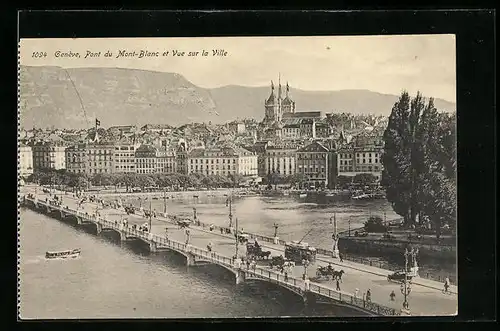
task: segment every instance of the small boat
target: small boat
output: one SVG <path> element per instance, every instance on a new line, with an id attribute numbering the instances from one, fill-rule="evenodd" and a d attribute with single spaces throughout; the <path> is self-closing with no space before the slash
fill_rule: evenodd
<path id="1" fill-rule="evenodd" d="M 299 198 L 306 198 L 307 197 L 307 193 L 300 193 L 299 196 Z"/>
<path id="2" fill-rule="evenodd" d="M 154 197 L 151 199 L 155 200 L 158 200 L 158 197 Z"/>
<path id="3" fill-rule="evenodd" d="M 74 258 L 79 257 L 81 253 L 81 249 L 72 249 L 74 250 L 69 250 L 53 252 L 46 252 L 45 258 L 48 259 L 59 259 Z"/>
<path id="4" fill-rule="evenodd" d="M 196 195 L 193 195 L 194 198 L 198 198 L 200 196 Z"/>
<path id="5" fill-rule="evenodd" d="M 368 194 L 362 194 L 354 196 L 353 195 L 352 199 L 357 200 L 364 200 L 369 199 L 372 197 Z"/>

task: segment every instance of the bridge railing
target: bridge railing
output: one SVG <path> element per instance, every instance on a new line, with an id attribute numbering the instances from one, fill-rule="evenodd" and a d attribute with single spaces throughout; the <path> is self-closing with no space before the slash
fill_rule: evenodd
<path id="1" fill-rule="evenodd" d="M 343 292 L 330 289 L 317 284 L 310 284 L 308 289 L 312 292 L 325 296 L 329 297 L 337 301 L 342 302 L 368 310 L 375 313 L 379 315 L 389 316 L 393 316 L 400 315 L 396 309 L 388 307 L 368 301 L 364 298 L 358 298 L 350 294 Z"/>

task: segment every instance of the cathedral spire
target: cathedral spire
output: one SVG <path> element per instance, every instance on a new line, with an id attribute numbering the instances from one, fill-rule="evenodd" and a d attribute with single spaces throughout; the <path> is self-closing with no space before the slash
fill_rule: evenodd
<path id="1" fill-rule="evenodd" d="M 280 72 L 279 75 L 279 79 L 278 94 L 278 98 L 281 98 L 281 87 Z"/>
<path id="2" fill-rule="evenodd" d="M 287 81 L 286 86 L 286 97 L 288 97 L 289 91 L 289 85 Z"/>
<path id="3" fill-rule="evenodd" d="M 271 81 L 271 88 L 273 92 L 274 90 L 274 84 L 272 80 Z"/>

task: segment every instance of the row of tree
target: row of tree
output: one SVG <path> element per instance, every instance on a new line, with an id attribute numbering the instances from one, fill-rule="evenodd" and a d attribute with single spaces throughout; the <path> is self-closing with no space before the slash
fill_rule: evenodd
<path id="1" fill-rule="evenodd" d="M 228 176 L 195 174 L 187 175 L 178 173 L 164 174 L 147 174 L 125 173 L 99 173 L 92 176 L 88 174 L 79 173 L 77 174 L 64 170 L 45 169 L 36 172 L 29 177 L 27 181 L 45 185 L 61 185 L 80 190 L 89 188 L 90 185 L 99 186 L 114 186 L 116 190 L 119 187 L 125 187 L 128 193 L 133 187 L 138 187 L 143 190 L 148 187 L 156 187 L 172 189 L 183 189 L 191 187 L 200 188 L 238 187 L 244 180 L 243 176 L 238 174 Z"/>
<path id="2" fill-rule="evenodd" d="M 456 114 L 438 112 L 434 105 L 432 98 L 426 103 L 421 94 L 417 93 L 416 98 L 411 98 L 407 92 L 403 92 L 393 108 L 383 137 L 385 144 L 382 160 L 384 168 L 381 184 L 385 187 L 388 201 L 392 204 L 395 212 L 404 218 L 405 225 L 411 226 L 420 223 L 429 221 L 439 237 L 441 228 L 446 224 L 452 228 L 456 227 L 457 188 L 456 179 Z"/>

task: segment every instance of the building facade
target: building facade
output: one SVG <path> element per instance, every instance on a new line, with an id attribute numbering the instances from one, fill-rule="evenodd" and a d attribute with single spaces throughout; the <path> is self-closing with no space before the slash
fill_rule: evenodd
<path id="1" fill-rule="evenodd" d="M 265 173 L 267 174 L 276 173 L 280 175 L 285 176 L 294 175 L 296 172 L 296 156 L 297 146 L 290 144 L 269 144 L 266 151 L 265 168 Z"/>
<path id="2" fill-rule="evenodd" d="M 188 174 L 197 173 L 207 175 L 217 175 L 226 176 L 238 174 L 246 176 L 253 176 L 258 174 L 257 155 L 245 149 L 238 147 L 219 147 L 221 148 L 198 149 L 193 149 L 188 156 Z"/>
<path id="3" fill-rule="evenodd" d="M 375 146 L 367 146 L 355 147 L 357 146 L 344 147 L 338 151 L 338 174 L 344 176 L 354 176 L 363 173 L 369 173 L 375 176 L 379 181 L 381 178 L 383 167 L 381 159 L 383 150 L 382 146 Z"/>
<path id="4" fill-rule="evenodd" d="M 305 179 L 304 187 L 317 189 L 320 188 L 334 188 L 336 183 L 337 171 L 337 163 L 335 150 L 329 148 L 319 142 L 316 141 L 296 151 L 297 159 L 297 173 L 303 175 Z"/>
<path id="5" fill-rule="evenodd" d="M 28 176 L 32 174 L 33 174 L 33 152 L 31 147 L 26 145 L 20 145 L 18 153 L 19 153 L 19 174 L 22 176 Z"/>
<path id="6" fill-rule="evenodd" d="M 67 171 L 73 173 L 88 173 L 87 167 L 88 165 L 88 152 L 86 144 L 78 144 L 76 145 L 70 146 L 65 150 L 66 166 Z"/>
<path id="7" fill-rule="evenodd" d="M 114 145 L 114 150 L 112 155 L 113 161 L 113 172 L 118 173 L 136 173 L 135 152 L 139 144 L 124 142 L 119 142 Z"/>
<path id="8" fill-rule="evenodd" d="M 32 148 L 33 152 L 33 167 L 34 171 L 48 168 L 57 170 L 66 168 L 66 158 L 65 151 L 66 147 L 64 142 L 43 142 L 35 144 Z"/>
<path id="9" fill-rule="evenodd" d="M 176 156 L 174 152 L 175 151 L 164 149 L 166 148 L 157 148 L 157 155 L 156 153 L 157 159 L 156 163 L 157 165 L 157 173 L 176 173 L 177 171 L 177 167 Z"/>
<path id="10" fill-rule="evenodd" d="M 100 174 L 104 173 L 109 174 L 114 172 L 113 161 L 113 157 L 115 149 L 113 145 L 103 144 L 99 144 L 89 144 L 86 146 L 88 163 L 86 169 L 90 175 Z"/>

